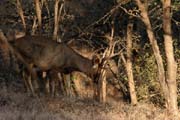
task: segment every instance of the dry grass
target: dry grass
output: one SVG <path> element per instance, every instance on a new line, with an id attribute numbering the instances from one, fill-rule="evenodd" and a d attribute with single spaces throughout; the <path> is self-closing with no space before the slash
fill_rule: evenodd
<path id="1" fill-rule="evenodd" d="M 158 108 L 151 104 L 145 103 L 140 103 L 136 106 L 132 106 L 126 103 L 120 102 L 107 103 L 106 105 L 103 105 L 96 102 L 91 99 L 83 99 L 70 97 L 66 97 L 48 98 L 45 97 L 37 98 L 29 96 L 26 92 L 23 92 L 23 86 L 21 82 L 16 82 L 16 84 L 12 83 L 7 87 L 4 87 L 4 84 L 0 83 L 0 87 L 2 88 L 0 91 L 0 120 L 164 120 L 165 113 L 163 109 Z"/>
<path id="2" fill-rule="evenodd" d="M 128 104 L 124 103 L 109 104 L 103 105 L 91 100 L 82 100 L 66 98 L 64 98 L 60 100 L 56 99 L 57 100 L 50 100 L 48 103 L 48 109 L 54 113 L 63 113 L 66 119 L 67 118 L 71 120 L 164 120 L 164 111 L 161 109 L 154 106 L 150 104 L 145 103 L 139 104 L 136 106 L 132 106 Z"/>

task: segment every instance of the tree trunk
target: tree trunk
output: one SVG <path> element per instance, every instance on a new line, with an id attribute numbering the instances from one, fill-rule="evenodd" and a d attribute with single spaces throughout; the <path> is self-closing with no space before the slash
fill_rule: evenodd
<path id="1" fill-rule="evenodd" d="M 133 24 L 131 23 L 129 23 L 127 27 L 127 53 L 126 68 L 127 76 L 128 78 L 129 90 L 131 98 L 131 102 L 133 105 L 137 104 L 137 99 L 136 95 L 135 86 L 133 75 L 132 64 L 132 60 L 131 62 L 132 58 L 132 32 Z"/>
<path id="2" fill-rule="evenodd" d="M 166 96 L 168 92 L 167 85 L 165 79 L 165 72 L 162 58 L 160 52 L 159 47 L 157 43 L 157 41 L 154 35 L 151 25 L 148 15 L 147 11 L 143 3 L 142 4 L 140 0 L 136 0 L 136 2 L 138 6 L 141 11 L 141 14 L 142 18 L 141 18 L 144 23 L 146 27 L 146 31 L 148 35 L 149 40 L 153 50 L 155 56 L 156 62 L 158 66 L 158 73 L 159 81 L 161 85 L 166 101 L 168 100 L 168 97 Z"/>
<path id="3" fill-rule="evenodd" d="M 63 6 L 63 2 L 60 7 L 59 9 L 59 4 L 60 0 L 56 0 L 55 2 L 54 11 L 54 28 L 53 39 L 56 40 L 57 40 L 57 38 L 59 27 L 59 21 L 61 14 Z"/>
<path id="4" fill-rule="evenodd" d="M 113 57 L 114 52 L 115 42 L 113 45 L 114 31 L 114 23 L 111 30 L 111 36 L 109 37 L 107 37 L 109 41 L 109 47 L 105 49 L 105 51 L 102 58 L 103 59 L 101 65 L 103 65 L 99 67 L 101 67 L 100 72 L 100 76 L 98 82 L 98 96 L 99 102 L 104 103 L 106 102 L 106 81 L 107 83 L 106 78 L 106 70 L 103 68 L 106 68 L 107 64 L 107 58 L 111 58 L 112 55 Z"/>
<path id="5" fill-rule="evenodd" d="M 42 18 L 41 14 L 42 14 L 40 2 L 39 0 L 34 0 L 35 4 L 35 8 L 38 21 L 38 26 L 40 34 L 41 33 L 42 25 Z"/>
<path id="6" fill-rule="evenodd" d="M 157 40 L 156 40 L 151 27 L 150 21 L 148 16 L 147 11 L 144 6 L 144 5 L 140 0 L 136 0 L 136 2 L 138 6 L 141 11 L 142 20 L 146 26 L 147 28 L 147 32 L 150 42 L 151 43 L 158 67 L 159 80 L 162 87 L 165 99 L 167 109 L 169 114 L 168 113 L 168 117 L 175 120 L 178 114 L 177 101 L 177 88 L 176 81 L 177 65 L 174 58 L 173 49 L 173 45 L 171 33 L 171 28 L 170 9 L 171 1 L 169 0 L 162 0 L 163 6 L 163 20 L 164 38 L 165 50 L 166 54 L 167 66 L 167 76 L 165 76 L 165 72 L 163 64 L 161 55 L 160 54 L 159 48 L 157 44 Z"/>
<path id="7" fill-rule="evenodd" d="M 98 98 L 100 103 L 105 103 L 106 101 L 106 70 L 105 69 L 101 69 L 100 77 L 98 81 Z M 107 61 L 104 61 L 102 68 L 106 68 L 105 67 L 107 63 Z"/>
<path id="8" fill-rule="evenodd" d="M 19 0 L 17 0 L 17 5 L 16 3 L 17 9 L 17 11 L 21 18 L 24 30 L 25 32 L 26 30 L 26 25 L 25 21 L 24 14 L 22 7 L 22 6 Z"/>
<path id="9" fill-rule="evenodd" d="M 174 58 L 173 45 L 171 29 L 171 16 L 170 18 L 171 12 L 171 0 L 162 0 L 163 8 L 163 21 L 164 39 L 165 51 L 166 55 L 167 67 L 167 74 L 166 78 L 168 89 L 169 90 L 168 93 L 169 100 L 167 102 L 167 106 L 169 114 L 170 116 L 171 114 L 173 118 L 174 117 L 178 115 L 177 100 L 177 87 L 176 80 L 177 66 L 176 62 Z"/>
<path id="10" fill-rule="evenodd" d="M 57 38 L 58 30 L 59 26 L 58 22 L 59 24 L 58 20 L 59 22 L 58 16 L 59 4 L 60 0 L 55 0 L 54 13 L 54 27 L 53 40 L 56 40 Z"/>
<path id="11" fill-rule="evenodd" d="M 37 22 L 37 18 L 38 17 L 34 16 L 33 21 L 32 30 L 31 31 L 31 35 L 35 35 L 36 29 L 37 31 L 37 25 L 38 27 Z"/>
<path id="12" fill-rule="evenodd" d="M 155 57 L 158 68 L 158 75 L 160 84 L 162 88 L 166 103 L 167 103 L 168 99 L 168 95 L 167 97 L 168 92 L 167 85 L 165 79 L 165 72 L 162 58 L 160 52 L 157 42 L 157 41 L 154 35 L 151 25 L 148 15 L 147 11 L 144 4 L 139 0 L 135 0 L 141 12 L 141 16 L 142 16 L 141 18 L 144 23 L 146 27 L 146 31 L 148 35 L 149 40 L 153 50 Z"/>

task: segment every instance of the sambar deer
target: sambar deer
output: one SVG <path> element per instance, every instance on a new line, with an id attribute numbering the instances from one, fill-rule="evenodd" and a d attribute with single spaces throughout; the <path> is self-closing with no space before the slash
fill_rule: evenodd
<path id="1" fill-rule="evenodd" d="M 50 38 L 42 36 L 30 36 L 26 35 L 20 38 L 16 38 L 16 36 L 13 37 L 11 36 L 7 38 L 10 47 L 18 57 L 17 58 L 21 60 L 25 65 L 27 68 L 29 72 L 33 77 L 33 79 L 37 79 L 37 77 L 36 73 L 33 69 L 33 65 L 37 68 L 42 71 L 55 71 L 67 74 L 72 72 L 75 71 L 79 71 L 85 73 L 85 74 L 93 79 L 98 75 L 98 71 L 99 61 L 98 57 L 94 57 L 93 59 L 89 59 L 84 57 L 76 52 L 70 47 L 67 45 L 63 43 L 58 43 Z M 30 86 L 32 87 L 31 89 L 34 95 L 34 89 L 31 84 Z"/>
<path id="2" fill-rule="evenodd" d="M 93 89 L 94 89 L 93 85 L 94 85 L 92 80 L 86 78 L 88 77 L 79 72 L 73 72 L 71 75 L 73 79 L 73 89 L 75 89 L 76 94 L 80 97 L 94 97 L 94 94 Z M 98 51 L 98 55 L 100 51 L 101 50 L 103 49 L 98 49 L 93 47 L 90 43 L 84 40 L 78 39 L 73 39 L 71 40 L 67 43 L 70 47 L 81 55 L 86 57 L 90 59 L 92 59 L 92 58 Z M 117 82 L 118 67 L 116 63 L 113 59 L 109 59 L 108 61 L 108 65 L 104 68 L 106 71 L 106 78 L 108 87 L 110 86 L 110 82 L 112 85 L 112 83 Z M 71 89 L 67 89 L 71 92 L 73 91 Z M 67 79 L 66 81 L 63 82 L 67 82 Z"/>

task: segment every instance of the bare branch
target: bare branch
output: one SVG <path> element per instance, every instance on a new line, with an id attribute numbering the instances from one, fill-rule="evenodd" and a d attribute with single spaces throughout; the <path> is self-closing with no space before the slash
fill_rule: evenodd
<path id="1" fill-rule="evenodd" d="M 18 14 L 19 14 L 22 21 L 22 23 L 25 31 L 26 29 L 26 24 L 24 14 L 21 3 L 19 0 L 17 0 L 16 5 Z"/>
<path id="2" fill-rule="evenodd" d="M 113 13 L 120 8 L 126 13 L 131 16 L 136 17 L 140 17 L 140 16 L 136 14 L 139 13 L 139 10 L 129 10 L 129 12 L 126 8 L 122 7 L 122 4 L 119 4 L 117 5 L 108 12 L 102 17 L 98 20 L 86 27 L 85 30 L 86 30 L 95 25 L 104 20 L 108 17 L 112 16 Z"/>
<path id="3" fill-rule="evenodd" d="M 126 60 L 123 53 L 120 54 L 120 55 L 123 62 L 124 66 L 126 66 Z"/>

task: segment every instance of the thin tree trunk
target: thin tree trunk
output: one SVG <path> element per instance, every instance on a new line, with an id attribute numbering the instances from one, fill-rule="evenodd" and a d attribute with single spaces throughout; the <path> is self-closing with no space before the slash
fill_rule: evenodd
<path id="1" fill-rule="evenodd" d="M 168 89 L 169 90 L 168 93 L 169 100 L 167 102 L 168 111 L 170 115 L 174 115 L 171 117 L 176 117 L 178 115 L 177 100 L 177 87 L 176 80 L 177 68 L 177 64 L 174 58 L 173 45 L 171 29 L 171 0 L 162 0 L 163 8 L 163 21 L 164 39 L 165 51 L 166 55 L 167 67 L 167 74 L 166 78 Z"/>
<path id="2" fill-rule="evenodd" d="M 59 4 L 60 0 L 55 0 L 54 13 L 54 28 L 53 39 L 56 40 L 57 39 L 57 35 L 59 26 L 58 23 L 59 23 L 58 20 L 59 22 L 58 17 Z"/>
<path id="3" fill-rule="evenodd" d="M 41 33 L 42 25 L 42 15 L 41 17 L 42 14 L 40 1 L 38 0 L 34 0 L 35 4 L 35 8 L 38 21 L 38 26 L 40 34 Z"/>
<path id="4" fill-rule="evenodd" d="M 156 62 L 158 66 L 158 75 L 160 84 L 162 88 L 166 103 L 167 103 L 168 99 L 168 95 L 167 97 L 168 92 L 167 85 L 165 79 L 165 72 L 162 58 L 160 52 L 159 47 L 157 43 L 157 41 L 154 35 L 151 25 L 148 15 L 147 11 L 144 4 L 139 0 L 135 0 L 141 12 L 141 16 L 142 16 L 141 18 L 144 23 L 146 27 L 146 31 L 148 35 L 149 40 L 153 50 L 155 56 Z"/>
<path id="5" fill-rule="evenodd" d="M 38 17 L 34 16 L 33 21 L 32 30 L 31 31 L 31 35 L 35 35 L 36 29 L 37 31 L 37 25 L 38 27 L 37 22 L 37 18 Z"/>
<path id="6" fill-rule="evenodd" d="M 57 40 L 58 33 L 59 27 L 59 22 L 62 10 L 63 6 L 63 2 L 60 7 L 59 9 L 59 4 L 60 0 L 56 0 L 55 2 L 54 11 L 55 12 L 54 15 L 54 26 L 53 39 L 56 40 Z"/>
<path id="7" fill-rule="evenodd" d="M 137 104 L 137 99 L 136 95 L 135 86 L 133 75 L 132 64 L 132 60 L 131 62 L 132 58 L 132 30 L 133 24 L 131 23 L 129 23 L 127 27 L 127 53 L 126 68 L 127 76 L 128 78 L 129 90 L 131 98 L 131 102 L 133 105 Z"/>
<path id="8" fill-rule="evenodd" d="M 102 67 L 100 70 L 100 76 L 98 82 L 98 96 L 99 102 L 104 103 L 106 102 L 106 81 L 107 83 L 106 78 L 106 70 L 104 68 L 106 68 L 107 64 L 107 62 L 106 58 L 111 58 L 112 55 L 113 57 L 114 52 L 115 42 L 113 45 L 114 31 L 114 23 L 111 30 L 111 36 L 109 37 L 107 37 L 109 41 L 109 47 L 107 48 L 106 49 L 103 55 L 102 59 L 104 59 L 101 64 L 103 66 L 99 66 Z"/>
<path id="9" fill-rule="evenodd" d="M 21 3 L 19 0 L 17 0 L 17 5 L 16 3 L 17 9 L 17 11 L 21 18 L 24 30 L 25 32 L 26 30 L 26 25 L 25 21 L 24 14 Z"/>
<path id="10" fill-rule="evenodd" d="M 102 103 L 106 103 L 106 70 L 102 69 L 101 72 L 101 74 L 98 85 L 99 91 L 98 95 L 99 97 L 99 102 Z M 107 60 L 103 65 L 103 67 L 105 67 L 107 63 L 106 64 Z"/>
<path id="11" fill-rule="evenodd" d="M 159 80 L 163 90 L 164 95 L 166 102 L 166 106 L 171 119 L 174 119 L 175 116 L 176 118 L 178 114 L 177 101 L 177 88 L 176 81 L 177 65 L 174 58 L 173 50 L 173 46 L 171 32 L 171 28 L 170 9 L 171 1 L 169 0 L 162 0 L 163 6 L 163 28 L 165 33 L 164 34 L 164 39 L 165 49 L 167 61 L 167 76 L 165 76 L 165 73 L 163 65 L 162 58 L 160 55 L 159 49 L 151 27 L 147 12 L 140 0 L 136 0 L 140 10 L 141 10 L 142 20 L 145 24 L 147 28 L 147 30 L 148 36 L 154 52 L 157 64 L 158 64 Z"/>

